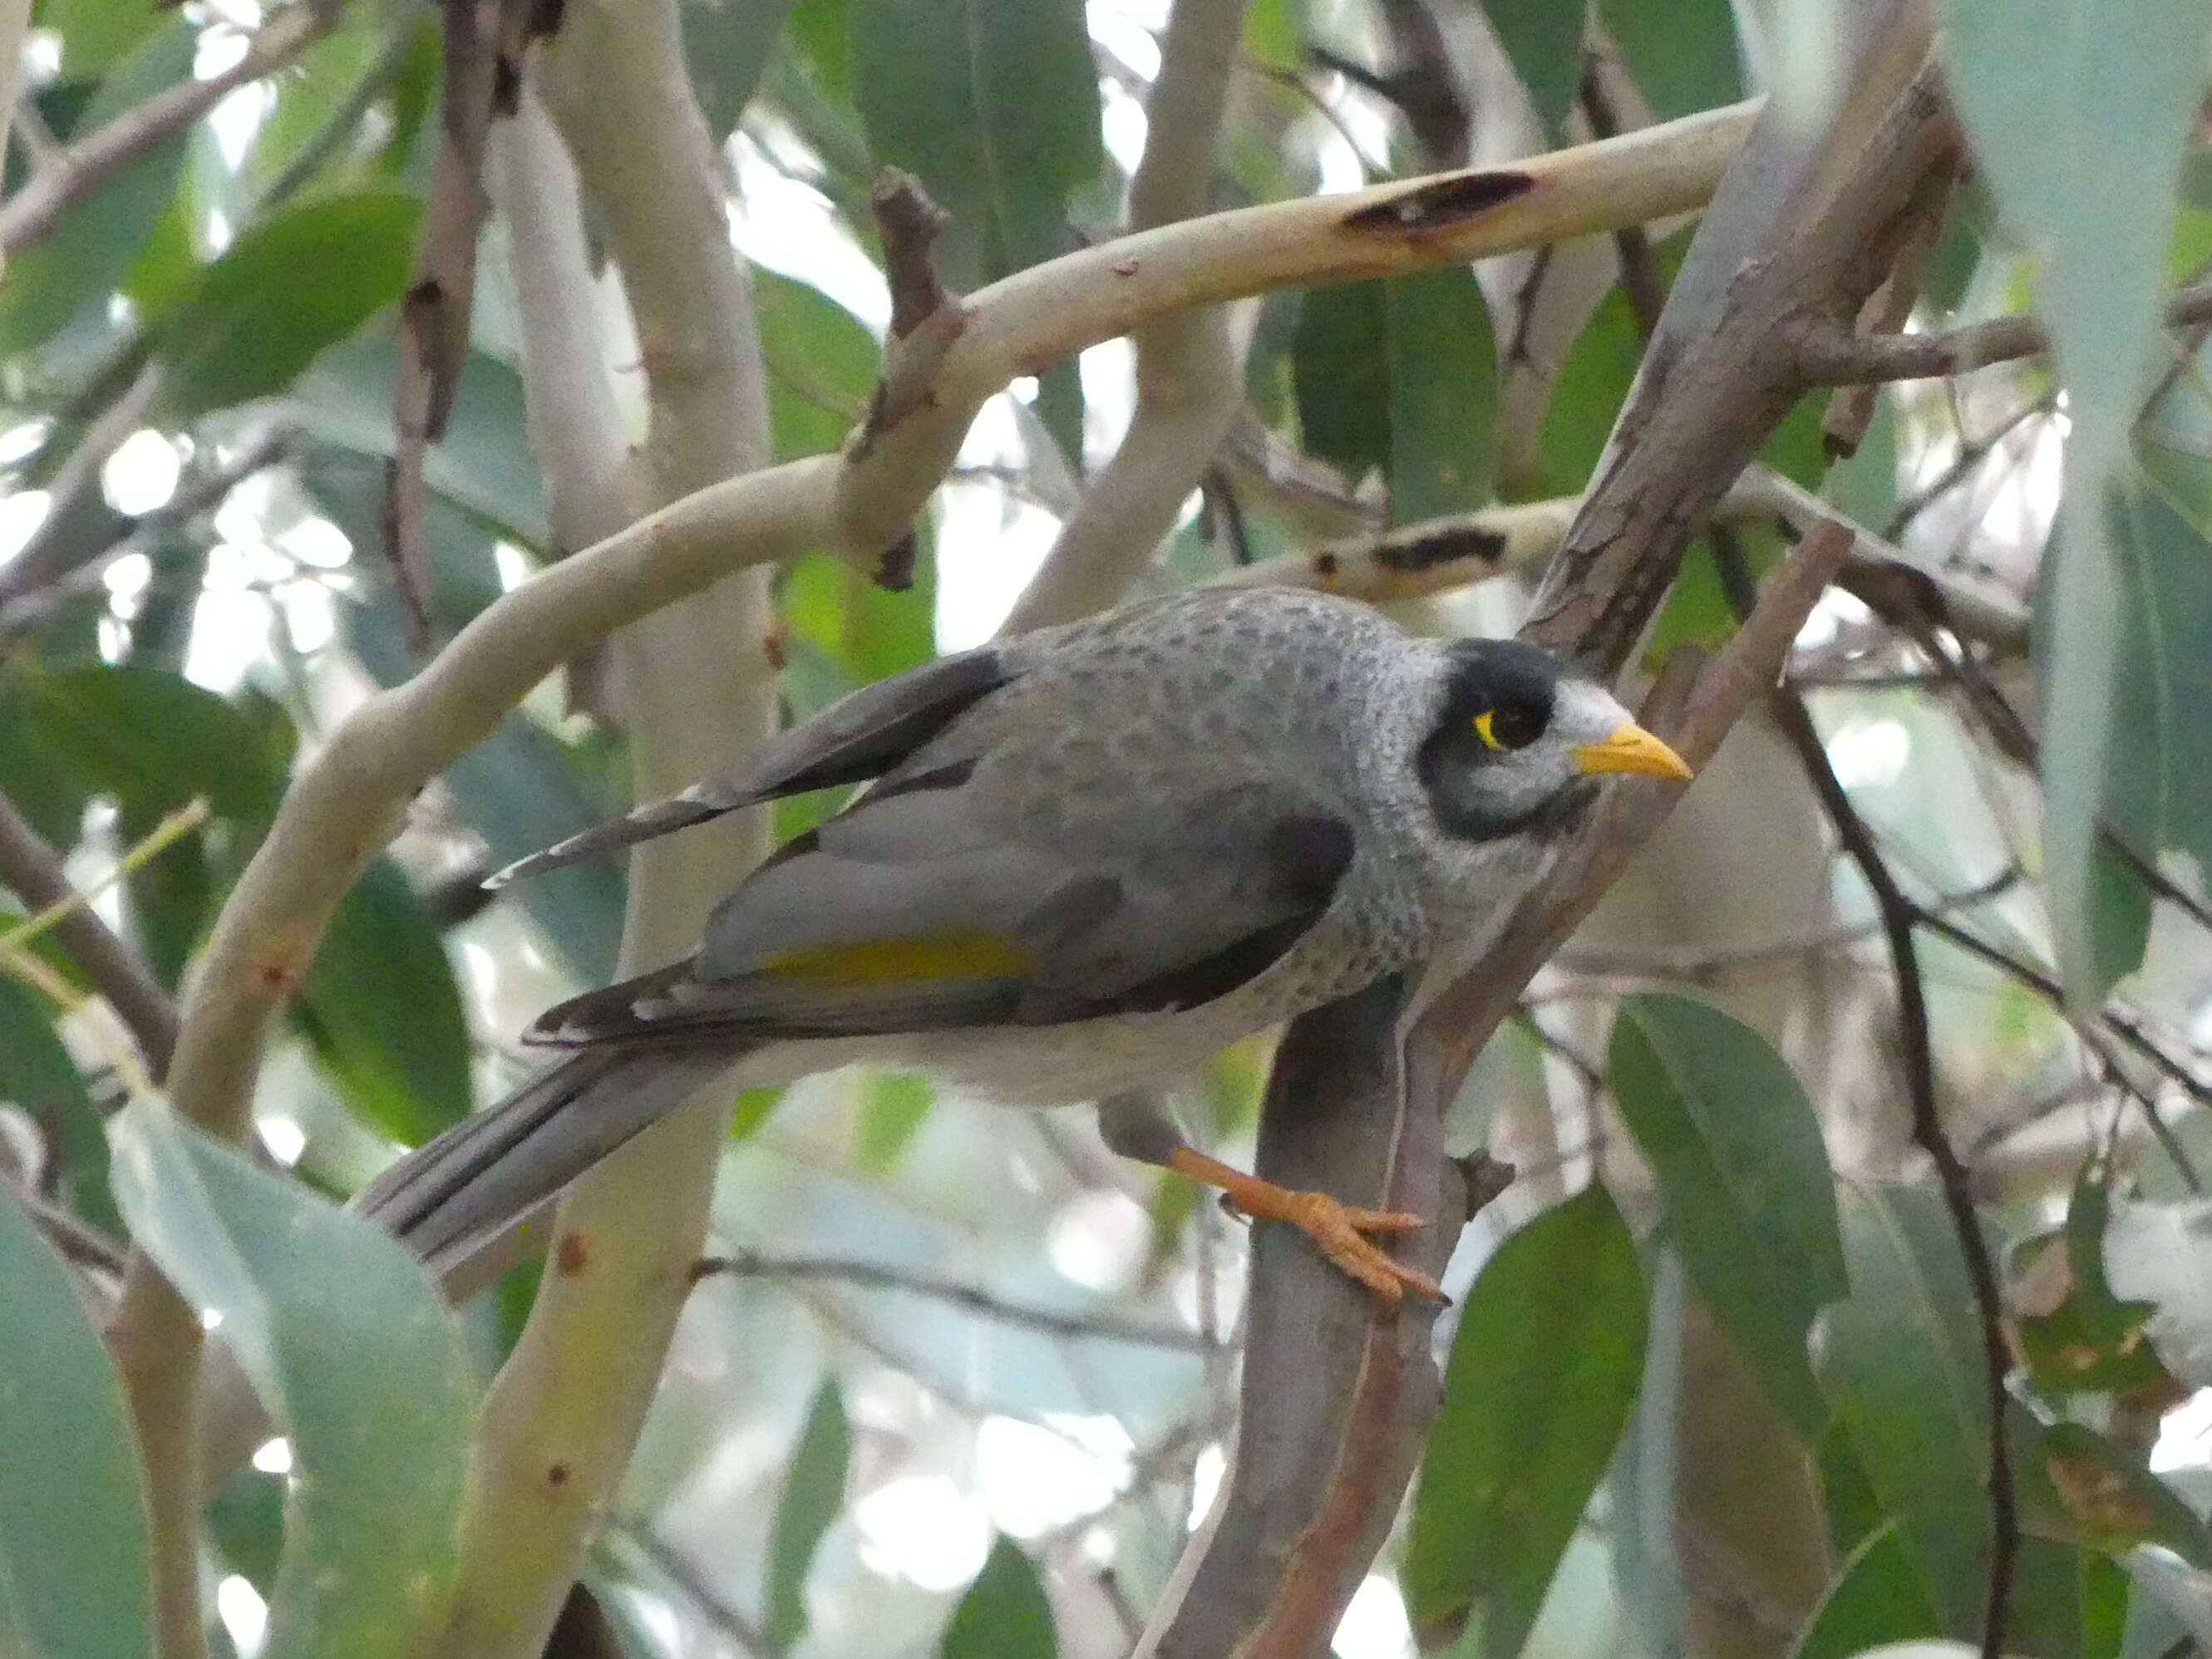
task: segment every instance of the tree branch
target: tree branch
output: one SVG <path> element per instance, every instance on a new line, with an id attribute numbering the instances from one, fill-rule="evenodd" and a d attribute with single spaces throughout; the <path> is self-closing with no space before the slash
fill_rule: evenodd
<path id="1" fill-rule="evenodd" d="M 2016 313 L 1932 334 L 1882 334 L 1863 337 L 1849 329 L 1812 319 L 1793 325 L 1791 343 L 1813 384 L 1833 386 L 1959 377 L 1992 365 L 2042 355 L 2051 349 L 2043 325 L 2031 313 Z M 2166 302 L 2164 318 L 2166 327 L 2179 329 L 2212 323 L 2212 279 L 2176 288 Z"/>
<path id="2" fill-rule="evenodd" d="M 834 1279 L 865 1289 L 891 1290 L 948 1303 L 994 1321 L 1072 1340 L 1103 1340 L 1200 1353 L 1212 1352 L 1223 1346 L 1198 1331 L 1154 1323 L 1139 1325 L 1105 1313 L 1067 1313 L 1010 1304 L 984 1291 L 956 1281 L 890 1265 L 832 1258 L 772 1257 L 746 1251 L 734 1255 L 703 1257 L 693 1266 L 693 1280 L 715 1276 L 775 1279 Z"/>
<path id="3" fill-rule="evenodd" d="M 1152 561 L 1212 458 L 1243 401 L 1239 356 L 1225 306 L 1218 303 L 1172 314 L 1135 331 L 1136 398 L 1129 428 L 1115 457 L 1095 476 L 1004 625 L 1008 634 L 1071 619 L 1113 604 Z M 1142 232 L 1204 212 L 1215 173 L 1227 87 L 1241 47 L 1243 0 L 1176 0 L 1161 46 L 1163 64 L 1146 102 L 1147 142 L 1128 195 L 1129 228 Z"/>
<path id="4" fill-rule="evenodd" d="M 33 913 L 66 905 L 50 929 L 137 1040 L 149 1076 L 158 1079 L 167 1072 L 176 1042 L 179 1022 L 173 1002 L 135 950 L 112 931 L 89 905 L 74 902 L 78 896 L 66 878 L 62 861 L 4 796 L 0 794 L 0 883 L 15 893 Z"/>
<path id="5" fill-rule="evenodd" d="M 526 1328 L 486 1399 L 472 1461 L 459 1577 L 444 1651 L 534 1656 L 557 1617 L 596 1521 L 635 1449 L 700 1251 L 732 1095 L 711 1086 L 684 1109 L 577 1181 L 556 1205 L 555 1269 L 545 1275 Z M 571 2 L 560 33 L 540 57 L 541 84 L 618 264 L 647 379 L 650 423 L 643 458 L 652 498 L 664 501 L 764 465 L 770 455 L 767 396 L 749 282 L 731 246 L 714 149 L 690 88 L 673 0 L 645 6 Z M 768 570 L 738 572 L 616 635 L 613 658 L 639 800 L 660 797 L 728 765 L 774 729 L 778 680 L 764 649 L 772 623 Z M 634 975 L 672 962 L 695 947 L 703 917 L 767 849 L 765 814 L 733 815 L 703 835 L 634 852 L 619 972 Z M 557 238 L 581 325 L 590 289 L 580 214 L 540 228 Z M 591 352 L 588 373 L 605 380 L 588 333 L 562 355 Z M 619 522 L 620 498 L 592 508 Z M 585 441 L 619 442 L 618 425 Z"/>

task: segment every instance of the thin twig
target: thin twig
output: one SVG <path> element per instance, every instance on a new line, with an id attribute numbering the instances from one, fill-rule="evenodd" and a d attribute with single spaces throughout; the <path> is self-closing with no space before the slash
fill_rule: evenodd
<path id="1" fill-rule="evenodd" d="M 79 894 L 68 882 L 61 860 L 3 796 L 0 796 L 0 880 L 36 912 L 0 936 L 0 955 L 5 955 L 49 929 L 94 983 L 139 1043 L 148 1072 L 157 1079 L 165 1073 L 178 1039 L 178 1017 L 175 1005 L 137 952 L 108 927 L 88 902 L 92 893 Z M 200 799 L 166 819 L 118 865 L 110 882 L 137 867 L 207 817 L 207 802 Z"/>
<path id="2" fill-rule="evenodd" d="M 1933 334 L 1891 334 L 1863 337 L 1842 326 L 1814 322 L 1793 328 L 1794 343 L 1807 377 L 1812 383 L 1833 386 L 1928 379 L 1951 379 L 1987 367 L 2040 355 L 2051 348 L 2041 322 L 2029 313 L 2017 313 Z M 2179 329 L 2212 322 L 2212 280 L 2187 284 L 2171 292 L 2164 307 L 2164 326 Z"/>
<path id="3" fill-rule="evenodd" d="M 1785 688 L 1769 694 L 1769 714 L 1794 750 L 1840 842 L 1874 895 L 1895 972 L 1913 1138 L 1931 1158 L 1972 1285 L 1982 1340 L 1989 1426 L 1987 1486 L 1992 1531 L 1981 1641 L 1981 1659 L 2001 1659 L 2011 1583 L 2021 1540 L 2013 1474 L 2005 1430 L 2010 1359 L 1996 1269 L 1977 1216 L 1970 1176 L 1940 1120 L 1927 1005 L 1915 934 L 1922 913 L 1903 893 L 1869 829 L 1841 784 L 1802 698 Z M 1740 620 L 1749 618 L 1756 603 L 1756 588 L 1741 546 L 1728 532 L 1716 528 L 1711 538 L 1723 586 Z"/>
<path id="4" fill-rule="evenodd" d="M 691 1270 L 694 1281 L 716 1276 L 753 1279 L 835 1279 L 863 1288 L 896 1291 L 946 1302 L 1002 1322 L 1071 1339 L 1097 1339 L 1201 1353 L 1216 1346 L 1200 1333 L 1164 1325 L 1133 1323 L 1106 1314 L 1068 1314 L 1008 1303 L 972 1286 L 931 1274 L 888 1265 L 826 1257 L 772 1257 L 741 1251 L 734 1255 L 702 1257 Z"/>
<path id="5" fill-rule="evenodd" d="M 623 1517 L 615 1520 L 615 1529 L 686 1596 L 712 1625 L 747 1653 L 773 1659 L 781 1651 L 758 1625 L 730 1604 L 708 1585 L 690 1560 L 658 1535 L 643 1518 Z"/>

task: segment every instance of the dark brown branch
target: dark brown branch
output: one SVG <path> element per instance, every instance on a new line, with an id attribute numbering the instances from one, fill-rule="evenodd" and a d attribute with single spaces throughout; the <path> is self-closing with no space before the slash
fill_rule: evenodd
<path id="1" fill-rule="evenodd" d="M 178 1039 L 179 1018 L 174 1003 L 135 951 L 111 930 L 88 904 L 75 903 L 52 925 L 52 933 L 110 1005 L 139 1044 L 148 1073 L 157 1080 L 166 1073 Z M 33 914 L 76 898 L 60 859 L 4 797 L 0 795 L 0 882 L 16 894 Z"/>
<path id="2" fill-rule="evenodd" d="M 1970 1175 L 1948 1137 L 1939 1114 L 1929 1016 L 1915 933 L 1923 913 L 1899 886 L 1870 832 L 1837 776 L 1803 699 L 1784 687 L 1769 693 L 1769 714 L 1795 752 L 1841 844 L 1875 896 L 1897 981 L 1905 1068 L 1913 1137 L 1931 1158 L 1972 1289 L 1983 1350 L 1989 1430 L 1987 1488 L 1992 1529 L 1981 1636 L 1981 1659 L 2001 1659 L 2011 1583 L 2021 1541 L 2014 1483 L 2005 1428 L 2010 1358 L 1996 1269 L 1976 1212 Z M 1742 550 L 1731 536 L 1717 531 L 1713 542 L 1724 588 L 1740 617 L 1749 618 L 1756 591 Z"/>
<path id="3" fill-rule="evenodd" d="M 1203 1354 L 1219 1346 L 1199 1332 L 1165 1325 L 1133 1323 L 1106 1313 L 1072 1314 L 1012 1304 L 957 1281 L 887 1265 L 841 1259 L 804 1257 L 778 1258 L 744 1251 L 735 1255 L 702 1258 L 692 1268 L 694 1281 L 711 1277 L 788 1279 L 833 1279 L 865 1289 L 891 1290 L 946 1302 L 999 1322 L 1067 1339 L 1111 1340 Z"/>

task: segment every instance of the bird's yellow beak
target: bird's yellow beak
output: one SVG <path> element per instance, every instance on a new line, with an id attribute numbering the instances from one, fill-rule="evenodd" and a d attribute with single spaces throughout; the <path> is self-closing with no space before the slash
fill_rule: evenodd
<path id="1" fill-rule="evenodd" d="M 1577 746 L 1572 751 L 1576 762 L 1586 773 L 1632 773 L 1686 781 L 1692 776 L 1692 769 L 1668 744 L 1633 722 L 1625 722 L 1602 740 Z"/>

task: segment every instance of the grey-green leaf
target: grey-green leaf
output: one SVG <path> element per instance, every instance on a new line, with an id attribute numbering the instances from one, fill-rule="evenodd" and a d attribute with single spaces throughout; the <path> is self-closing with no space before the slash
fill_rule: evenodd
<path id="1" fill-rule="evenodd" d="M 1848 1291 L 1833 1184 L 1817 1115 L 1788 1066 L 1759 1033 L 1712 1006 L 1680 996 L 1651 994 L 1630 999 L 1622 1008 L 1613 1035 L 1608 1079 L 1626 1121 L 1656 1176 L 1673 1236 L 1706 1305 L 1748 1358 L 1769 1397 L 1810 1443 L 1828 1415 L 1807 1358 L 1806 1339 L 1820 1309 Z"/>
<path id="2" fill-rule="evenodd" d="M 763 1601 L 764 1629 L 777 1649 L 788 1650 L 805 1635 L 808 1623 L 803 1589 L 820 1540 L 836 1517 L 843 1502 L 852 1446 L 851 1428 L 836 1378 L 825 1378 L 814 1400 L 790 1463 L 770 1534 Z"/>
<path id="3" fill-rule="evenodd" d="M 0 1285 L 4 1287 L 6 1338 L 0 1341 L 0 1651 L 33 1659 L 146 1659 L 152 1645 L 149 1535 L 143 1477 L 128 1411 L 114 1370 L 64 1266 L 12 1197 L 0 1191 Z"/>
<path id="4" fill-rule="evenodd" d="M 117 1197 L 137 1242 L 228 1344 L 293 1448 L 283 1556 L 270 1594 L 267 1650 L 295 1659 L 348 1659 L 361 1654 L 404 1652 L 442 1612 L 456 1572 L 456 1534 L 474 1405 L 468 1362 L 459 1328 L 419 1263 L 383 1231 L 198 1134 L 159 1103 L 141 1100 L 124 1110 L 111 1129 Z"/>
<path id="5" fill-rule="evenodd" d="M 2159 327 L 2157 311 L 2183 148 L 2203 89 L 2206 50 L 2205 15 L 2198 0 L 1952 0 L 1942 7 L 1949 88 L 2005 221 L 2038 256 L 2037 293 L 2069 401 L 2065 501 L 2046 580 L 2045 780 L 2046 858 L 2059 962 L 2071 1000 L 2094 1009 L 2128 953 L 2098 931 L 2099 821 L 2105 812 L 2123 661 L 2119 592 L 2143 576 L 2110 518 Z"/>
<path id="6" fill-rule="evenodd" d="M 1522 1648 L 1560 1558 L 1623 1431 L 1641 1381 L 1648 1317 L 1645 1285 L 1632 1236 L 1608 1192 L 1595 1185 L 1531 1222 L 1501 1244 L 1471 1289 L 1446 1370 L 1444 1399 L 1423 1458 L 1401 1580 L 1409 1613 L 1425 1645 L 1466 1619 L 1459 1650 L 1482 1659 L 1511 1659 Z"/>

